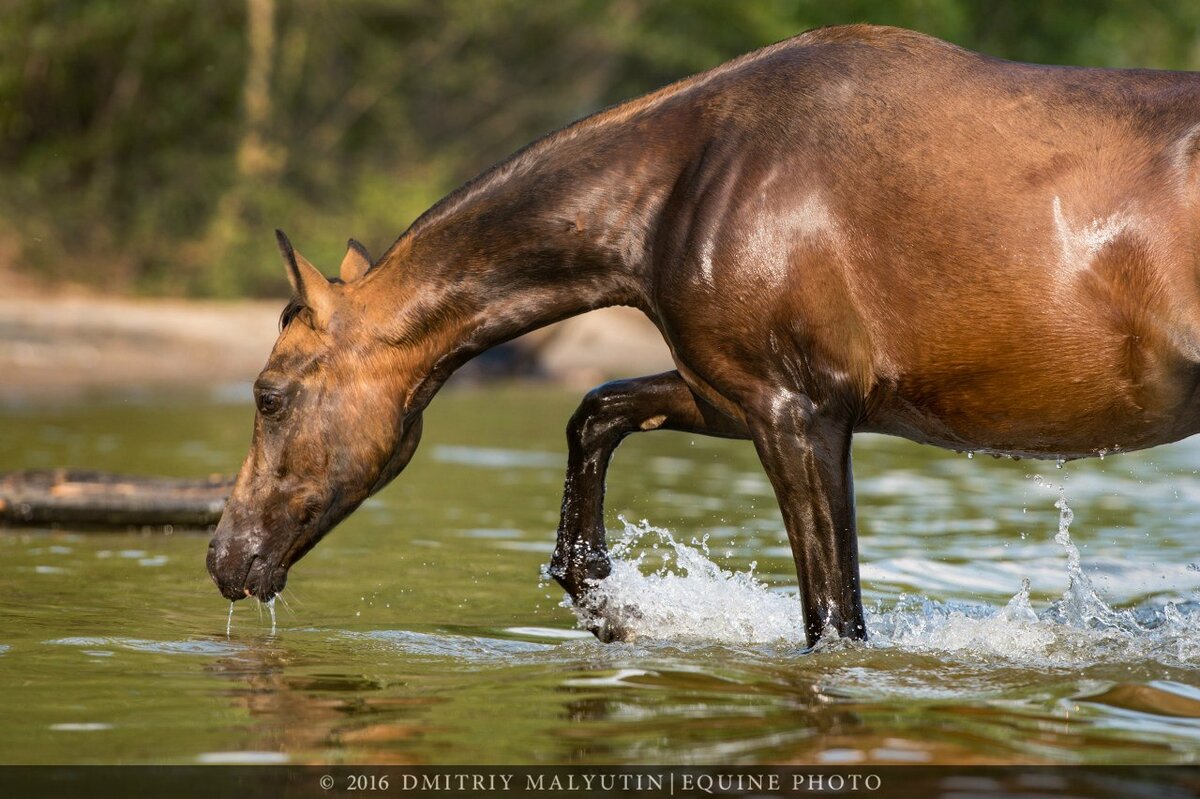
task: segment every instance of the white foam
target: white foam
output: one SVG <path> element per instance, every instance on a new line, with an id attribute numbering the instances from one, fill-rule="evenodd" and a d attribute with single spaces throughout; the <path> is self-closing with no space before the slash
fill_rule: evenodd
<path id="1" fill-rule="evenodd" d="M 1080 554 L 1068 534 L 1073 515 L 1061 487 L 1038 479 L 1038 485 L 1056 491 L 1059 522 L 1054 539 L 1066 556 L 1067 587 L 1060 598 L 1037 610 L 1033 605 L 1027 577 L 1009 601 L 1002 606 L 905 596 L 885 607 L 882 602 L 867 611 L 868 643 L 822 639 L 817 651 L 853 647 L 947 655 L 960 659 L 1047 668 L 1073 668 L 1098 663 L 1130 663 L 1148 661 L 1190 667 L 1200 665 L 1200 602 L 1145 604 L 1129 610 L 1110 607 L 1083 570 Z M 742 572 L 727 570 L 711 560 L 705 541 L 679 542 L 669 532 L 646 523 L 632 524 L 625 522 L 625 532 L 612 549 L 612 573 L 595 587 L 596 607 L 603 607 L 606 621 L 633 639 L 702 640 L 733 644 L 776 643 L 805 646 L 802 608 L 797 595 L 772 590 L 750 570 Z M 574 609 L 582 627 L 594 626 L 599 620 L 587 610 Z"/>
<path id="2" fill-rule="evenodd" d="M 705 541 L 694 541 L 692 546 L 675 540 L 669 532 L 644 521 L 637 525 L 625 522 L 625 534 L 612 548 L 612 573 L 594 588 L 598 606 L 606 607 L 606 617 L 633 637 L 692 639 L 713 639 L 731 643 L 791 642 L 803 640 L 803 618 L 800 605 L 796 598 L 772 591 L 752 572 L 732 572 L 711 561 Z M 576 608 L 582 626 L 590 626 L 598 621 L 589 611 Z M 650 544 L 631 559 L 627 558 L 645 539 Z M 648 574 L 642 568 L 648 565 L 656 569 Z"/>

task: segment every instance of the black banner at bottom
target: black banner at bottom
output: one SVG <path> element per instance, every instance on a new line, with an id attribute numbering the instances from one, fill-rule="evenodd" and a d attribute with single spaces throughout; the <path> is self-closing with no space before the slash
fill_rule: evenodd
<path id="1" fill-rule="evenodd" d="M 1200 766 L 1009 766 L 761 767 L 453 766 L 373 766 L 0 766 L 0 797 L 118 797 L 139 796 L 260 798 L 265 797 L 519 797 L 526 799 L 603 796 L 630 797 L 841 797 L 963 799 L 1000 797 L 1098 799 L 1189 799 L 1200 796 Z"/>

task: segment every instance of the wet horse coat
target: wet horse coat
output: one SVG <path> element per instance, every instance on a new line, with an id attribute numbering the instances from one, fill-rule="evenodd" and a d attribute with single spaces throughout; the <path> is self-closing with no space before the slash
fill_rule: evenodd
<path id="1" fill-rule="evenodd" d="M 589 394 L 568 427 L 569 461 L 560 530 L 551 572 L 580 603 L 587 603 L 589 582 L 607 575 L 602 503 L 604 476 L 611 453 L 625 434 L 669 428 L 752 440 L 778 497 L 796 562 L 810 643 L 826 630 L 863 637 L 850 457 L 852 433 L 870 430 L 959 450 L 1068 459 L 1167 443 L 1200 431 L 1200 74 L 1051 67 L 1000 61 L 903 29 L 853 26 L 812 31 L 577 123 L 528 147 L 431 208 L 373 266 L 348 254 L 342 282 L 330 285 L 284 241 L 283 250 L 304 311 L 285 328 L 261 380 L 255 441 L 209 554 L 210 571 L 228 597 L 277 593 L 291 564 L 362 500 L 401 470 L 415 447 L 421 411 L 451 371 L 476 353 L 530 329 L 607 304 L 638 306 L 656 323 L 671 349 L 678 371 L 606 385 Z"/>

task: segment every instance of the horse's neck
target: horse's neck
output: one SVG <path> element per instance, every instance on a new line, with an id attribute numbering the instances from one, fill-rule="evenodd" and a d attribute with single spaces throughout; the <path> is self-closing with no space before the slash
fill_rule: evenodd
<path id="1" fill-rule="evenodd" d="M 646 307 L 648 255 L 659 212 L 675 181 L 670 160 L 631 140 L 629 132 L 618 129 L 545 141 L 449 196 L 421 218 L 387 255 L 380 279 L 391 277 L 394 296 L 404 296 L 401 324 L 410 342 L 429 334 L 429 387 L 422 390 L 429 396 L 454 369 L 478 353 L 528 331 L 599 307 L 622 304 Z"/>

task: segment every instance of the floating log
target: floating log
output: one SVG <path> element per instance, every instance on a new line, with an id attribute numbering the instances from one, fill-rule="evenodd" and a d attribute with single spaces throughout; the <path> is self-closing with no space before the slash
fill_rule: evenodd
<path id="1" fill-rule="evenodd" d="M 216 475 L 203 479 L 181 479 L 128 475 L 76 469 L 20 471 L 0 474 L 0 526 L 19 527 L 57 526 L 84 529 L 106 529 L 168 525 L 177 528 L 205 528 L 218 522 L 234 482 L 233 476 Z"/>

